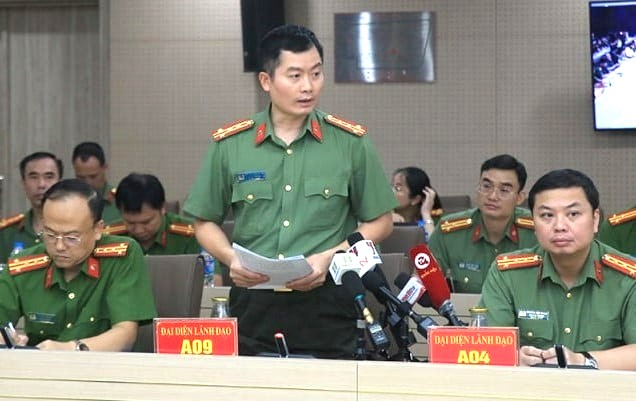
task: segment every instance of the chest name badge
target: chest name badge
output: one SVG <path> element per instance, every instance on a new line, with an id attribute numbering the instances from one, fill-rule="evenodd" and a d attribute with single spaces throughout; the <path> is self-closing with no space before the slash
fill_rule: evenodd
<path id="1" fill-rule="evenodd" d="M 481 268 L 480 264 L 476 263 L 464 262 L 459 262 L 458 264 L 458 268 L 460 269 L 472 271 L 479 271 L 482 269 Z"/>
<path id="2" fill-rule="evenodd" d="M 263 171 L 245 171 L 247 172 L 242 172 L 234 174 L 234 181 L 237 183 L 242 183 L 252 181 L 266 180 L 266 173 Z"/>
<path id="3" fill-rule="evenodd" d="M 45 324 L 55 324 L 56 320 L 55 315 L 53 314 L 37 312 L 30 312 L 26 314 L 29 320 L 33 322 Z"/>
<path id="4" fill-rule="evenodd" d="M 523 310 L 522 310 L 518 310 L 517 318 L 521 319 L 530 320 L 550 320 L 549 318 L 550 312 L 548 311 Z"/>

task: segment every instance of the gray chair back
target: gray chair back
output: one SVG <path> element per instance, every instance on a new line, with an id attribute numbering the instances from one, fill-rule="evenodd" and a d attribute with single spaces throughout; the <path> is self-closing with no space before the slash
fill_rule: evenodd
<path id="1" fill-rule="evenodd" d="M 395 224 L 392 232 L 389 236 L 379 243 L 379 250 L 382 254 L 389 253 L 400 253 L 408 255 L 411 248 L 415 247 L 415 246 L 424 242 L 425 238 L 423 229 L 414 224 Z"/>

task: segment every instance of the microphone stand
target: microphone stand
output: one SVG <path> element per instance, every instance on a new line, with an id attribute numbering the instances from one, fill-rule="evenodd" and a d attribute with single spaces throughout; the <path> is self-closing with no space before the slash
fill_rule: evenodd
<path id="1" fill-rule="evenodd" d="M 364 319 L 358 318 L 356 322 L 356 330 L 357 334 L 356 345 L 356 349 L 354 355 L 355 360 L 367 360 L 366 339 L 366 323 Z"/>
<path id="2" fill-rule="evenodd" d="M 391 331 L 396 343 L 398 351 L 388 359 L 392 361 L 417 362 L 418 360 L 414 357 L 409 348 L 414 342 L 412 335 L 409 330 L 408 321 L 406 317 L 401 317 L 396 308 L 392 303 L 387 303 L 387 319 L 391 327 Z"/>

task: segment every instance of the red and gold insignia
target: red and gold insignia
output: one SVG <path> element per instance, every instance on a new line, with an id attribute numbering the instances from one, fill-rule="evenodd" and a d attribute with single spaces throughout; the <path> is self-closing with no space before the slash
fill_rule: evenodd
<path id="1" fill-rule="evenodd" d="M 258 145 L 262 143 L 265 140 L 266 136 L 266 129 L 267 125 L 265 122 L 263 123 L 257 127 L 255 139 L 255 144 Z"/>
<path id="2" fill-rule="evenodd" d="M 27 272 L 41 269 L 47 267 L 50 263 L 50 259 L 48 255 L 44 254 L 40 254 L 34 255 L 25 256 L 17 258 L 10 258 L 8 261 L 9 273 L 12 275 L 16 275 Z"/>
<path id="3" fill-rule="evenodd" d="M 636 278 L 636 261 L 631 259 L 614 254 L 608 254 L 603 255 L 601 259 L 604 264 L 609 267 L 624 274 L 633 278 Z"/>
<path id="4" fill-rule="evenodd" d="M 116 223 L 104 226 L 104 227 L 102 231 L 104 234 L 113 235 L 119 235 L 127 233 L 127 228 L 125 224 L 126 223 L 120 222 Z"/>
<path id="5" fill-rule="evenodd" d="M 233 135 L 244 131 L 250 128 L 255 124 L 254 120 L 248 119 L 236 121 L 224 127 L 218 129 L 212 132 L 212 139 L 216 142 L 229 137 Z"/>
<path id="6" fill-rule="evenodd" d="M 533 219 L 528 217 L 518 217 L 515 221 L 515 225 L 522 228 L 533 230 L 535 228 Z"/>
<path id="7" fill-rule="evenodd" d="M 312 119 L 311 122 L 311 132 L 315 139 L 321 142 L 322 142 L 322 133 L 320 125 L 318 121 Z"/>
<path id="8" fill-rule="evenodd" d="M 513 225 L 510 226 L 510 236 L 511 240 L 515 243 L 518 243 L 519 241 L 519 236 L 517 226 L 513 224 Z"/>
<path id="9" fill-rule="evenodd" d="M 501 271 L 530 267 L 534 267 L 538 266 L 542 264 L 542 259 L 539 255 L 530 253 L 530 254 L 499 255 L 496 259 L 497 268 Z"/>
<path id="10" fill-rule="evenodd" d="M 473 222 L 471 218 L 459 218 L 461 219 L 446 220 L 441 223 L 440 228 L 443 233 L 448 233 L 459 230 L 467 228 L 472 226 Z"/>
<path id="11" fill-rule="evenodd" d="M 619 225 L 636 219 L 636 208 L 613 214 L 610 218 L 609 216 L 608 220 L 610 225 L 613 226 Z"/>
<path id="12" fill-rule="evenodd" d="M 171 233 L 176 234 L 187 237 L 194 237 L 195 233 L 193 224 L 179 223 L 173 223 L 169 225 L 168 230 Z"/>
<path id="13" fill-rule="evenodd" d="M 361 137 L 366 134 L 367 128 L 361 125 L 351 121 L 348 121 L 332 115 L 327 115 L 324 119 L 329 123 L 342 129 L 350 133 Z"/>
<path id="14" fill-rule="evenodd" d="M 93 255 L 96 257 L 122 257 L 126 255 L 129 244 L 125 242 L 115 243 L 101 245 L 96 247 L 93 251 Z"/>
<path id="15" fill-rule="evenodd" d="M 100 275 L 100 265 L 99 260 L 93 257 L 89 257 L 87 261 L 87 275 L 95 279 L 98 279 Z"/>
<path id="16" fill-rule="evenodd" d="M 481 226 L 476 226 L 473 231 L 472 237 L 472 241 L 474 242 L 478 241 L 481 235 Z"/>
<path id="17" fill-rule="evenodd" d="M 10 226 L 20 223 L 24 220 L 25 216 L 24 214 L 19 214 L 14 216 L 3 219 L 0 219 L 0 229 L 3 229 Z"/>
<path id="18" fill-rule="evenodd" d="M 601 283 L 603 282 L 603 278 L 602 265 L 599 261 L 594 261 L 594 268 L 595 276 L 598 282 Z"/>
<path id="19" fill-rule="evenodd" d="M 431 216 L 433 217 L 437 217 L 441 216 L 444 212 L 445 211 L 441 208 L 437 208 L 439 209 L 433 209 L 431 212 Z"/>

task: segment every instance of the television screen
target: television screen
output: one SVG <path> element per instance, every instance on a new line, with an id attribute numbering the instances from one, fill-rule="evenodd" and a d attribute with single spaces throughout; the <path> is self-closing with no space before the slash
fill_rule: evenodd
<path id="1" fill-rule="evenodd" d="M 590 35 L 591 43 L 591 67 L 593 91 L 594 126 L 595 130 L 636 130 L 636 1 L 591 1 L 589 5 Z"/>

